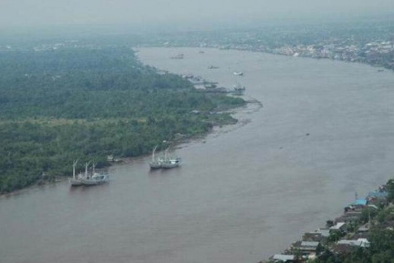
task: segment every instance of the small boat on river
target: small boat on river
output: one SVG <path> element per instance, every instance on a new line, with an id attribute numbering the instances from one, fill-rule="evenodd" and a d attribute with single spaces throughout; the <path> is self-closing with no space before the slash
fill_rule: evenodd
<path id="1" fill-rule="evenodd" d="M 181 160 L 182 159 L 178 157 L 176 158 L 165 160 L 163 161 L 162 165 L 161 165 L 163 169 L 167 169 L 174 168 L 180 166 Z"/>
<path id="2" fill-rule="evenodd" d="M 155 146 L 152 152 L 152 158 L 150 162 L 149 163 L 151 169 L 158 169 L 162 168 L 162 163 L 163 159 L 161 158 L 156 158 L 155 156 L 155 152 L 157 148 L 157 146 Z"/>
<path id="3" fill-rule="evenodd" d="M 162 162 L 161 163 L 161 168 L 165 169 L 169 169 L 179 167 L 181 163 L 181 158 L 179 157 L 169 157 L 168 154 L 168 147 L 165 152 L 165 156 Z"/>
<path id="4" fill-rule="evenodd" d="M 76 160 L 73 164 L 73 176 L 70 180 L 69 178 L 70 185 L 74 187 L 77 186 L 89 186 L 96 185 L 108 182 L 109 180 L 109 175 L 107 174 L 102 174 L 95 171 L 95 166 L 93 163 L 93 169 L 92 174 L 88 174 L 88 168 L 89 162 L 85 164 L 85 173 L 83 174 L 81 173 L 76 176 L 75 173 L 75 169 L 77 162 Z"/>
<path id="5" fill-rule="evenodd" d="M 89 177 L 88 172 L 88 166 L 90 162 L 86 163 L 85 164 L 85 173 L 83 174 L 81 173 L 76 176 L 75 173 L 75 168 L 78 161 L 78 160 L 73 163 L 73 178 L 69 180 L 71 186 L 81 186 L 83 185 L 82 181 L 87 178 Z"/>
<path id="6" fill-rule="evenodd" d="M 109 181 L 109 175 L 96 172 L 95 169 L 95 164 L 93 164 L 92 174 L 90 176 L 87 171 L 87 165 L 89 164 L 86 164 L 85 171 L 85 175 L 82 179 L 81 177 L 81 184 L 85 186 L 90 186 L 97 185 L 101 184 L 106 183 Z"/>
<path id="7" fill-rule="evenodd" d="M 234 74 L 232 75 L 237 76 L 243 76 L 244 73 L 241 71 L 238 72 L 236 71 L 232 73 Z"/>
<path id="8" fill-rule="evenodd" d="M 106 183 L 109 181 L 109 177 L 108 174 L 104 174 L 96 173 L 92 175 L 82 179 L 81 180 L 82 185 L 87 186 L 99 185 L 100 184 Z"/>
<path id="9" fill-rule="evenodd" d="M 73 167 L 73 176 L 69 181 L 72 187 L 73 186 L 81 186 L 82 184 L 80 179 L 78 175 L 78 179 L 76 176 L 76 165 L 78 161 L 77 159 L 75 162 L 74 160 Z"/>

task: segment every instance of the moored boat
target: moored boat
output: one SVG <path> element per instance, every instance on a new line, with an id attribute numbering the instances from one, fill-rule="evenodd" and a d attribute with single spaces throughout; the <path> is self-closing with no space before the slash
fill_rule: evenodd
<path id="1" fill-rule="evenodd" d="M 155 158 L 155 152 L 157 148 L 157 146 L 155 146 L 152 152 L 152 158 L 150 162 L 149 163 L 151 169 L 158 169 L 162 168 L 162 159 L 160 158 Z"/>
<path id="2" fill-rule="evenodd" d="M 81 181 L 82 185 L 87 186 L 99 185 L 100 184 L 107 183 L 109 180 L 109 175 L 106 174 L 96 173 L 90 177 L 83 178 Z"/>
<path id="3" fill-rule="evenodd" d="M 85 175 L 82 179 L 81 177 L 81 184 L 85 186 L 90 186 L 97 185 L 105 183 L 109 181 L 109 175 L 96 172 L 95 169 L 95 164 L 93 163 L 92 175 L 89 175 L 87 170 L 88 162 L 85 167 Z"/>
<path id="4" fill-rule="evenodd" d="M 168 154 L 168 149 L 169 151 L 168 147 L 165 151 L 165 155 L 164 159 L 161 163 L 161 168 L 165 169 L 176 168 L 174 167 L 179 167 L 181 163 L 181 158 L 179 157 L 169 157 Z"/>
<path id="5" fill-rule="evenodd" d="M 77 178 L 76 175 L 76 170 L 75 172 L 77 162 L 79 161 L 77 159 L 75 162 L 74 160 L 73 167 L 73 176 L 69 181 L 72 187 L 73 186 L 81 186 L 82 184 L 80 178 Z"/>
<path id="6" fill-rule="evenodd" d="M 181 162 L 181 158 L 178 157 L 176 158 L 165 160 L 163 161 L 161 165 L 162 168 L 167 169 L 174 168 L 180 166 Z"/>

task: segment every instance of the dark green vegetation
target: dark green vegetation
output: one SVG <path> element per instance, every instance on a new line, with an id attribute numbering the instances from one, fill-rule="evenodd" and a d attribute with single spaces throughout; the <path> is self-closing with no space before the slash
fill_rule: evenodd
<path id="1" fill-rule="evenodd" d="M 338 254 L 333 253 L 327 249 L 327 250 L 322 253 L 320 257 L 312 262 L 315 263 L 394 263 L 394 231 L 390 229 L 382 228 L 378 226 L 372 228 L 368 239 L 370 243 L 370 247 L 366 248 L 361 247 L 359 248 L 354 248 L 353 250 L 346 253 Z M 391 222 L 394 220 L 393 215 L 394 209 L 388 209 L 390 215 L 391 213 Z"/>
<path id="2" fill-rule="evenodd" d="M 327 249 L 323 252 L 319 258 L 313 261 L 315 263 L 394 263 L 394 202 L 394 179 L 390 179 L 386 185 L 386 190 L 388 194 L 387 200 L 379 205 L 379 209 L 371 208 L 365 208 L 360 219 L 356 224 L 355 229 L 359 226 L 366 223 L 371 219 L 371 228 L 368 236 L 368 240 L 370 243 L 370 247 L 361 247 L 353 249 L 344 253 L 334 253 Z M 327 247 L 329 248 L 334 242 L 329 243 Z"/>
<path id="3" fill-rule="evenodd" d="M 70 175 L 73 160 L 80 159 L 79 163 L 94 159 L 99 167 L 108 165 L 106 156 L 131 157 L 149 153 L 156 144 L 165 147 L 179 138 L 187 138 L 207 132 L 215 125 L 232 123 L 236 121 L 225 113 L 220 114 L 216 111 L 243 105 L 244 100 L 216 94 L 207 94 L 196 91 L 191 83 L 173 74 L 157 74 L 155 69 L 141 65 L 136 58 L 134 52 L 128 48 L 102 48 L 98 49 L 76 48 L 67 48 L 58 50 L 1 52 L 0 61 L 0 193 L 4 193 L 25 187 L 43 179 L 51 179 L 59 175 Z M 163 145 L 164 140 L 169 143 Z"/>

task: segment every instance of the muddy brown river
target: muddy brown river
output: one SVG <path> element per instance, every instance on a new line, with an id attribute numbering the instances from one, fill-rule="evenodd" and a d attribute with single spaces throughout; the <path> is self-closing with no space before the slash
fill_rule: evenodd
<path id="1" fill-rule="evenodd" d="M 28 189 L 19 194 L 0 198 L 0 262 L 9 263 L 109 263 L 153 263 L 222 263 L 257 262 L 283 250 L 302 236 L 303 232 L 313 230 L 324 225 L 325 221 L 340 215 L 344 206 L 353 201 L 356 191 L 360 198 L 393 176 L 394 164 L 394 73 L 387 70 L 380 72 L 371 66 L 333 61 L 279 56 L 242 51 L 204 49 L 204 54 L 197 48 L 139 48 L 138 56 L 145 63 L 177 74 L 195 74 L 229 88 L 238 82 L 247 88 L 243 98 L 254 102 L 234 112 L 234 116 L 240 120 L 238 124 L 216 129 L 205 138 L 180 145 L 176 152 L 183 160 L 182 166 L 177 169 L 149 172 L 148 157 L 109 167 L 111 183 L 95 187 L 71 189 L 68 182 Z M 169 59 L 179 54 L 184 54 L 184 59 Z M 233 71 L 242 71 L 244 76 L 234 76 Z"/>

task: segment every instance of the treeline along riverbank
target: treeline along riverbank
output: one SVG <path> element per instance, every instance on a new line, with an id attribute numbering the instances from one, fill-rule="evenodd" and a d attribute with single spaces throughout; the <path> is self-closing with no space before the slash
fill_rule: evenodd
<path id="1" fill-rule="evenodd" d="M 219 94 L 207 94 L 196 91 L 190 82 L 174 74 L 157 74 L 156 69 L 140 64 L 131 48 L 113 47 L 111 48 L 69 48 L 41 51 L 22 51 L 2 52 L 0 60 L 0 137 L 2 144 L 0 151 L 0 194 L 23 188 L 43 179 L 50 180 L 59 175 L 68 175 L 72 172 L 71 165 L 73 160 L 79 159 L 81 164 L 85 161 L 94 159 L 98 168 L 108 165 L 106 156 L 131 157 L 148 154 L 155 145 L 167 146 L 161 142 L 171 143 L 178 138 L 188 138 L 208 132 L 215 125 L 229 124 L 237 121 L 228 114 L 218 112 L 245 104 L 241 98 L 234 98 Z"/>

